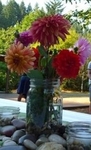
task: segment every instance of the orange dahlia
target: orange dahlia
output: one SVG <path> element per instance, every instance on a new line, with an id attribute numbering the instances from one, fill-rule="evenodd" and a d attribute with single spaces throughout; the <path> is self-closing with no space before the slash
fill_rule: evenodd
<path id="1" fill-rule="evenodd" d="M 47 48 L 50 47 L 50 46 L 58 43 L 58 37 L 59 37 L 64 41 L 66 38 L 66 34 L 69 34 L 68 29 L 70 28 L 70 24 L 68 20 L 66 19 L 61 15 L 54 15 L 50 16 L 47 16 L 37 20 L 33 23 L 30 29 L 30 31 L 33 36 L 34 43 L 35 42 L 37 41 L 40 42 L 42 46 L 47 47 Z"/>
<path id="2" fill-rule="evenodd" d="M 36 59 L 34 56 L 35 54 L 33 50 L 29 50 L 31 49 L 28 47 L 24 47 L 22 43 L 18 42 L 16 45 L 15 43 L 11 45 L 9 49 L 7 50 L 5 58 L 5 61 L 7 64 L 8 69 L 12 71 L 10 72 L 17 72 L 18 74 L 22 74 L 28 71 L 29 70 L 33 69 L 35 59 Z"/>

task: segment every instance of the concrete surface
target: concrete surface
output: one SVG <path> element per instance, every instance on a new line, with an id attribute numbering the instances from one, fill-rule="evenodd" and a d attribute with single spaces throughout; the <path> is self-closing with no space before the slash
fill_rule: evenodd
<path id="1" fill-rule="evenodd" d="M 76 92 L 75 94 L 71 93 L 66 92 L 68 93 L 62 92 L 63 102 L 63 106 L 64 108 L 77 107 L 85 107 L 86 105 L 86 108 L 89 104 L 89 93 L 83 94 L 85 93 L 80 93 Z M 13 93 L 8 93 L 0 92 L 0 98 L 9 99 L 10 100 L 17 101 L 18 94 L 17 94 L 15 90 Z M 25 99 L 22 99 L 22 102 L 25 102 Z"/>

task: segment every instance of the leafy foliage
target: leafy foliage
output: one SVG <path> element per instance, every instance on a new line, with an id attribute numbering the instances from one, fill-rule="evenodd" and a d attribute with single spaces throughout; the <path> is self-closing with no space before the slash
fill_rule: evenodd
<path id="1" fill-rule="evenodd" d="M 61 14 L 64 9 L 62 2 L 59 1 L 61 0 L 55 0 L 48 2 L 46 4 L 45 3 L 46 9 L 49 15 L 52 14 L 59 14 L 60 13 Z"/>
<path id="2" fill-rule="evenodd" d="M 6 4 L 8 5 L 2 5 L 1 0 L 0 3 L 0 28 L 5 28 L 6 30 L 7 27 L 14 26 L 16 23 L 21 21 L 25 15 L 30 13 L 31 10 L 32 12 L 32 8 L 30 4 L 29 4 L 27 8 L 25 6 L 24 2 L 21 2 L 20 6 L 18 3 L 17 4 L 15 0 L 11 0 Z"/>
<path id="3" fill-rule="evenodd" d="M 48 10 L 45 14 L 45 12 L 44 9 L 39 9 L 38 7 L 33 10 L 32 9 L 31 4 L 29 4 L 27 8 L 24 5 L 24 3 L 20 4 L 20 6 L 19 7 L 16 3 L 15 5 L 15 1 L 10 1 L 8 6 L 8 2 L 6 6 L 5 6 L 0 2 L 0 40 L 0 54 L 5 54 L 6 51 L 10 44 L 13 42 L 14 38 L 14 34 L 16 31 L 17 29 L 20 33 L 21 32 L 28 29 L 34 21 L 38 18 L 48 14 L 49 12 Z M 76 11 L 71 13 L 73 14 L 65 14 L 68 19 L 72 21 L 73 27 L 70 31 L 71 36 L 68 36 L 66 41 L 64 42 L 63 43 L 61 39 L 60 40 L 59 44 L 55 45 L 54 48 L 55 49 L 60 49 L 66 47 L 71 47 L 73 44 L 77 39 L 82 32 L 83 28 L 87 27 L 90 23 L 91 9 L 86 10 L 88 11 Z M 11 23 L 9 26 L 10 20 L 14 19 L 10 17 L 9 16 L 8 22 L 5 18 L 5 14 L 11 5 L 15 7 L 14 12 L 17 7 L 19 11 L 19 12 L 16 13 L 19 14 L 17 13 L 23 14 L 20 16 L 21 18 L 17 18 L 17 22 L 15 23 L 11 26 Z M 6 64 L 4 64 L 0 63 L 0 90 L 5 90 L 6 78 L 6 73 L 7 71 Z M 16 74 L 10 74 L 10 76 L 9 87 L 13 89 L 13 88 L 17 88 L 17 86 L 19 78 Z M 52 7 L 53 3 L 54 4 L 53 8 L 55 8 L 56 11 L 53 13 L 59 12 L 62 7 L 60 3 L 60 9 L 56 3 L 59 1 L 54 1 L 56 0 L 52 1 L 50 1 L 48 8 L 49 9 L 50 7 L 50 12 L 53 10 Z M 74 84 L 70 84 L 70 88 L 72 88 L 74 85 L 74 90 L 75 88 L 75 83 L 79 88 L 80 91 L 80 86 L 81 80 L 80 82 L 78 81 L 82 79 L 79 77 L 80 79 L 76 78 L 77 82 L 76 84 L 74 80 L 73 82 Z M 87 31 L 85 35 L 83 35 L 91 41 L 91 34 L 86 30 Z M 87 76 L 84 81 L 84 83 L 86 86 L 87 89 Z M 8 16 L 6 15 L 8 17 L 10 13 L 14 15 L 14 13 L 12 13 L 9 9 Z M 65 0 L 66 2 L 71 1 L 69 2 L 74 2 L 71 0 Z M 91 2 L 91 0 L 87 0 L 87 2 Z M 85 74 L 86 76 L 86 70 L 84 70 Z M 79 33 L 79 30 L 78 29 L 82 29 Z M 68 87 L 68 83 L 66 87 L 67 89 Z M 12 11 L 14 10 L 12 9 L 11 9 Z M 20 12 L 21 11 L 22 8 L 22 12 Z M 77 84 L 78 82 L 79 84 L 79 85 Z M 9 4 L 11 4 L 12 2 L 12 5 Z M 16 16 L 18 17 L 18 15 Z M 52 51 L 52 48 L 51 49 Z"/>
<path id="4" fill-rule="evenodd" d="M 77 11 L 72 11 L 72 13 L 68 14 L 67 17 L 71 22 L 73 26 L 76 30 L 78 33 L 83 34 L 85 35 L 87 32 L 91 32 L 90 28 L 91 20 L 90 18 L 91 14 L 91 9 L 85 11 L 83 10 L 79 11 L 75 10 Z"/>
<path id="5" fill-rule="evenodd" d="M 74 1 L 74 2 L 78 2 L 79 1 L 77 0 L 65 0 L 66 4 L 68 2 L 72 3 Z M 90 3 L 91 1 L 91 0 L 86 0 L 86 2 Z M 79 0 L 80 3 L 82 1 L 80 0 Z"/>

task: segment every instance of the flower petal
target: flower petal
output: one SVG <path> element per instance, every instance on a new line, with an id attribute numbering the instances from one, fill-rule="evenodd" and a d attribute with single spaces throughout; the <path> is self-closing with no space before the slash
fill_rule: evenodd
<path id="1" fill-rule="evenodd" d="M 36 58 L 37 57 L 34 57 L 35 54 L 33 50 L 29 49 L 28 47 L 24 47 L 22 43 L 18 42 L 16 45 L 15 43 L 11 45 L 9 49 L 7 50 L 5 58 L 5 62 L 7 63 L 7 67 L 12 71 L 10 72 L 14 72 L 14 71 L 18 73 L 18 74 L 22 74 L 33 68 L 34 62 Z"/>

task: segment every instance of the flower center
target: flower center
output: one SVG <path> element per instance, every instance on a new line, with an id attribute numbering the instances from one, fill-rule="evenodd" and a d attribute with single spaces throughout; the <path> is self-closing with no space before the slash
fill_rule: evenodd
<path id="1" fill-rule="evenodd" d="M 23 56 L 19 56 L 18 54 L 15 54 L 15 58 L 14 56 L 13 61 L 16 65 L 19 65 L 21 61 L 22 57 Z"/>

